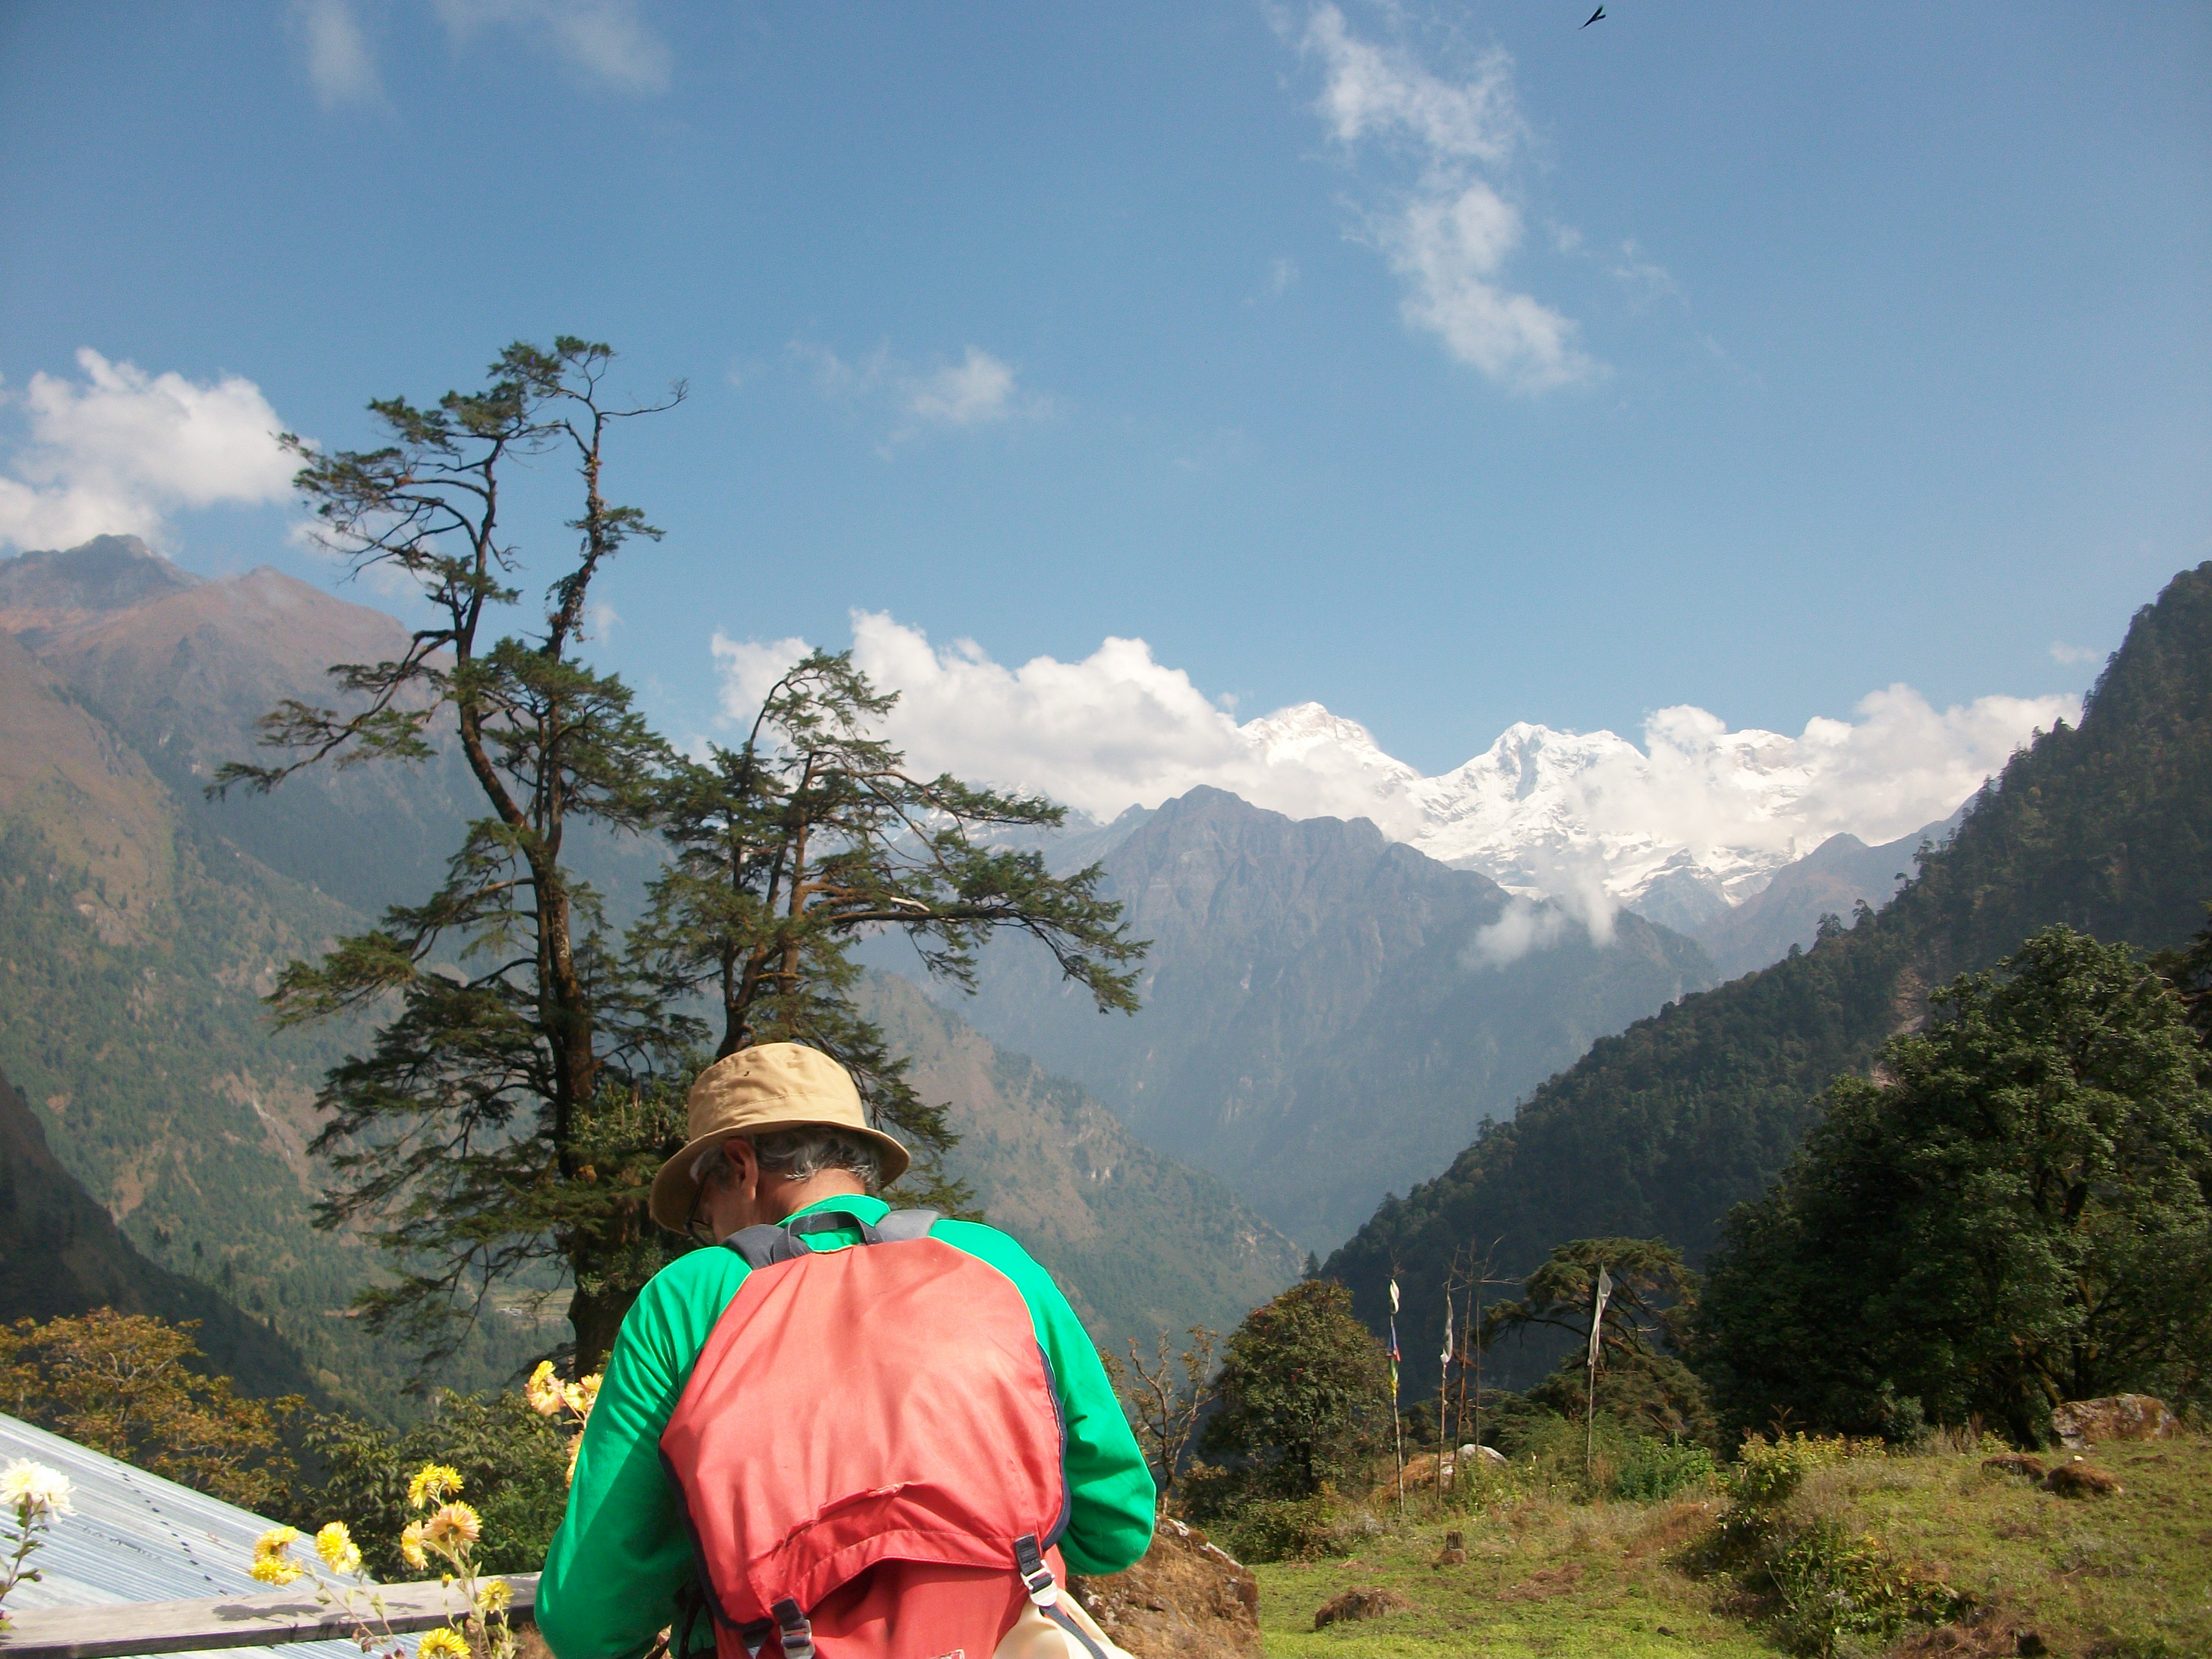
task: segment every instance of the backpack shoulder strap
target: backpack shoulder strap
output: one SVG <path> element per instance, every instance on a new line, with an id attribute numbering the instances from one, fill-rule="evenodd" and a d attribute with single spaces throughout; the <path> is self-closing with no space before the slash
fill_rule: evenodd
<path id="1" fill-rule="evenodd" d="M 927 1207 L 891 1211 L 872 1226 L 848 1211 L 833 1210 L 817 1212 L 785 1224 L 763 1224 L 738 1231 L 722 1242 L 724 1246 L 738 1253 L 755 1270 L 811 1253 L 801 1238 L 808 1233 L 848 1229 L 857 1231 L 865 1244 L 925 1238 L 942 1212 Z"/>
<path id="2" fill-rule="evenodd" d="M 943 1218 L 941 1212 L 931 1208 L 909 1208 L 892 1211 L 887 1213 L 874 1229 L 880 1242 L 902 1242 L 927 1237 L 934 1224 Z"/>
<path id="3" fill-rule="evenodd" d="M 722 1241 L 723 1247 L 736 1252 L 755 1271 L 809 1253 L 807 1248 L 782 1226 L 773 1224 L 763 1224 L 742 1229 Z"/>

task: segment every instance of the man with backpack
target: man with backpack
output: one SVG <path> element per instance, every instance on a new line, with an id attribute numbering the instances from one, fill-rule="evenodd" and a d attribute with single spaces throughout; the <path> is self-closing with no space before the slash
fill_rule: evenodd
<path id="1" fill-rule="evenodd" d="M 624 1320 L 582 1440 L 564 1518 L 550 1550 L 535 1603 L 538 1626 L 558 1659 L 629 1659 L 672 1628 L 672 1651 L 763 1659 L 1110 1659 L 1116 1652 L 1063 1590 L 1066 1571 L 1107 1574 L 1133 1565 L 1150 1543 L 1155 1486 L 1092 1344 L 1052 1279 L 1011 1238 L 986 1225 L 893 1208 L 876 1194 L 908 1167 L 904 1148 L 870 1126 L 850 1075 L 825 1054 L 795 1043 L 766 1043 L 729 1055 L 702 1073 L 687 1098 L 689 1143 L 659 1170 L 650 1200 L 654 1220 L 707 1243 L 655 1274 Z"/>

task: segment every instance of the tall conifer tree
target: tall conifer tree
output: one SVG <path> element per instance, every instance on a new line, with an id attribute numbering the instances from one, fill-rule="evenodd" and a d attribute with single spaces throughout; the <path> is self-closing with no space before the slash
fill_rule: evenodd
<path id="1" fill-rule="evenodd" d="M 943 1178 L 940 1157 L 953 1143 L 942 1105 L 926 1103 L 906 1079 L 907 1066 L 854 1005 L 853 945 L 869 933 L 892 931 L 910 940 L 928 972 L 963 988 L 973 986 L 975 948 L 995 929 L 1024 931 L 1044 945 L 1102 1012 L 1135 1010 L 1134 965 L 1146 946 L 1127 938 L 1119 904 L 1098 897 L 1099 865 L 1056 878 L 1038 853 L 991 838 L 1060 825 L 1065 811 L 1045 800 L 917 775 L 876 730 L 896 699 L 874 689 L 846 653 L 815 653 L 785 672 L 770 690 L 739 748 L 711 747 L 705 761 L 674 761 L 665 789 L 662 828 L 675 856 L 653 887 L 652 908 L 631 938 L 636 962 L 659 998 L 672 1004 L 706 993 L 720 1017 L 718 1056 L 765 1041 L 797 1040 L 827 1051 L 853 1071 L 871 1113 L 915 1149 L 918 1170 L 907 1183 L 915 1199 L 958 1208 L 968 1194 Z"/>
<path id="2" fill-rule="evenodd" d="M 613 354 L 608 347 L 564 336 L 547 349 L 518 342 L 498 356 L 483 387 L 420 407 L 399 398 L 370 404 L 389 441 L 376 449 L 325 453 L 289 434 L 283 442 L 303 460 L 295 483 L 316 509 L 322 540 L 356 571 L 393 571 L 414 586 L 433 616 L 398 660 L 333 666 L 341 708 L 289 700 L 264 719 L 263 742 L 289 757 L 276 765 L 225 767 L 216 786 L 269 790 L 303 766 L 428 759 L 441 741 L 456 742 L 483 807 L 427 900 L 388 909 L 380 926 L 284 971 L 270 1000 L 283 1024 L 397 1002 L 368 1050 L 331 1072 L 319 1101 L 328 1120 L 313 1145 L 334 1172 L 318 1224 L 360 1226 L 386 1250 L 393 1277 L 360 1298 L 372 1326 L 394 1326 L 426 1339 L 426 1362 L 449 1352 L 494 1284 L 538 1264 L 558 1264 L 574 1282 L 570 1316 L 580 1366 L 599 1363 L 639 1283 L 662 1258 L 644 1214 L 642 1183 L 669 1126 L 658 1082 L 676 1037 L 611 949 L 596 894 L 574 874 L 572 837 L 584 825 L 643 832 L 653 823 L 668 750 L 630 706 L 629 688 L 580 659 L 592 582 L 627 543 L 660 536 L 636 508 L 608 502 L 601 487 L 607 441 L 618 423 L 680 402 L 683 386 L 653 404 L 612 405 L 601 391 Z M 553 574 L 534 629 L 500 632 L 500 615 L 523 602 L 522 556 L 502 518 L 514 472 L 548 456 L 574 465 L 575 548 Z"/>

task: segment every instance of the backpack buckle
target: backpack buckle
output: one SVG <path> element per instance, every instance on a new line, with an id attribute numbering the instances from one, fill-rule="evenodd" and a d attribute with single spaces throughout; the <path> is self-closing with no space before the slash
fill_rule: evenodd
<path id="1" fill-rule="evenodd" d="M 1025 1534 L 1015 1540 L 1017 1567 L 1030 1601 L 1041 1609 L 1052 1606 L 1056 1600 L 1057 1579 L 1044 1560 L 1036 1534 Z"/>
<path id="2" fill-rule="evenodd" d="M 771 1611 L 776 1621 L 783 1659 L 815 1659 L 816 1651 L 811 1635 L 811 1623 L 793 1599 L 787 1597 L 775 1603 Z"/>

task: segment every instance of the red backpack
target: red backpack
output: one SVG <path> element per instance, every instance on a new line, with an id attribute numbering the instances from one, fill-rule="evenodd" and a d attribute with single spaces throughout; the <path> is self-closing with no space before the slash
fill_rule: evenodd
<path id="1" fill-rule="evenodd" d="M 814 1212 L 785 1225 L 750 1227 L 725 1242 L 754 1268 L 712 1331 L 659 1443 L 686 1516 L 720 1659 L 759 1659 L 772 1638 L 785 1659 L 987 1659 L 1032 1604 L 1093 1655 L 1102 1650 L 1059 1604 L 1057 1538 L 1068 1520 L 1064 1425 L 1052 1372 L 1018 1287 L 990 1265 L 927 1234 L 937 1212 L 910 1209 L 870 1226 L 847 1212 Z M 816 1253 L 800 1236 L 835 1229 L 857 1229 L 865 1246 Z"/>

